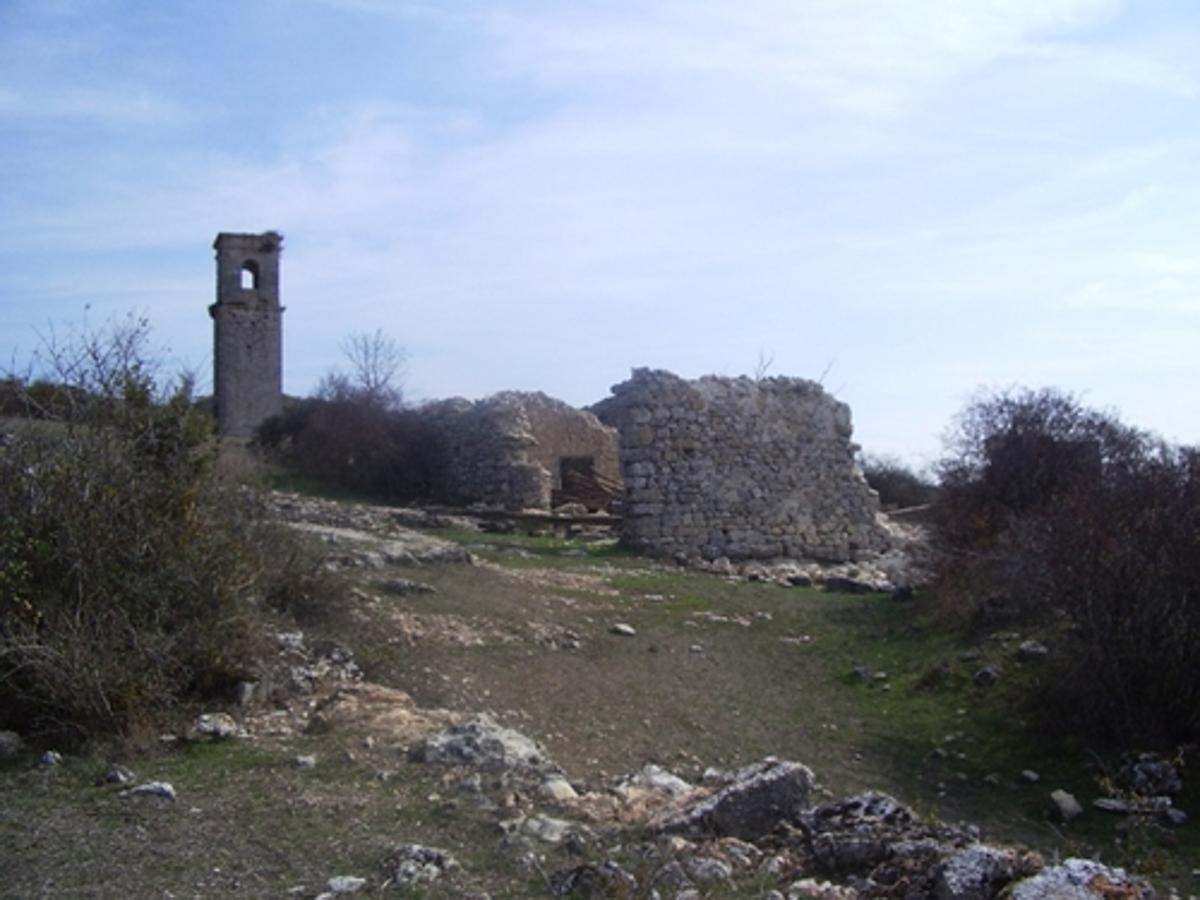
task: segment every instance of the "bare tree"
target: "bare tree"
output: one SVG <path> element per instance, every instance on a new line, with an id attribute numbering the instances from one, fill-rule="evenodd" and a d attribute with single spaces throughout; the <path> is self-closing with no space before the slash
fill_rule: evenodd
<path id="1" fill-rule="evenodd" d="M 768 372 L 774 363 L 774 355 L 768 353 L 760 348 L 754 372 L 754 380 L 760 382 L 766 379 Z"/>
<path id="2" fill-rule="evenodd" d="M 334 370 L 324 376 L 318 389 L 318 394 L 327 399 L 343 400 L 348 399 L 364 400 L 372 404 L 391 409 L 401 407 L 403 398 L 402 387 L 406 371 L 407 354 L 395 340 L 377 329 L 373 332 L 356 332 L 347 336 L 340 345 L 351 369 L 349 374 Z"/>

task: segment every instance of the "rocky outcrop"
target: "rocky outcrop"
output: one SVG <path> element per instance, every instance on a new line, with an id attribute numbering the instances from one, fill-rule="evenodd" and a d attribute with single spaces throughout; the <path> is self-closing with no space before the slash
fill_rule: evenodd
<path id="1" fill-rule="evenodd" d="M 781 822 L 794 823 L 808 804 L 814 781 L 812 772 L 805 766 L 789 761 L 767 760 L 738 772 L 732 783 L 713 795 L 651 823 L 652 829 L 665 834 L 679 834 L 695 837 L 711 835 L 752 840 L 768 834 Z"/>
<path id="2" fill-rule="evenodd" d="M 798 558 L 844 561 L 888 547 L 887 535 L 877 521 L 878 499 L 855 464 L 849 408 L 812 381 L 787 378 L 764 379 L 707 377 L 688 382 L 668 372 L 636 368 L 630 380 L 612 388 L 613 396 L 591 407 L 601 420 L 619 430 L 622 473 L 626 489 L 623 539 L 632 547 L 664 555 L 708 560 Z"/>
<path id="3" fill-rule="evenodd" d="M 482 714 L 430 737 L 412 749 L 410 756 L 414 761 L 451 766 L 470 766 L 493 771 L 516 769 L 539 770 L 555 767 L 542 747 L 521 733 L 500 725 L 488 715 Z"/>

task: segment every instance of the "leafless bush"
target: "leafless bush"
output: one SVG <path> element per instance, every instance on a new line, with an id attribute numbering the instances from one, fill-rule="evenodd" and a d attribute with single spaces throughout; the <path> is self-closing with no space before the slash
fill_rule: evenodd
<path id="1" fill-rule="evenodd" d="M 1040 688 L 1036 709 L 1058 724 L 1116 738 L 1194 739 L 1200 732 L 1200 459 L 1195 450 L 1172 448 L 1110 415 L 1085 408 L 1066 394 L 1045 390 L 1005 393 L 976 399 L 959 419 L 940 470 L 942 478 L 935 515 L 942 594 L 953 604 L 968 605 L 986 617 L 1000 612 L 1020 621 L 1054 629 L 1059 645 L 1052 672 Z"/>
<path id="2" fill-rule="evenodd" d="M 389 410 L 354 398 L 337 400 L 310 399 L 297 402 L 282 414 L 266 421 L 257 433 L 257 442 L 270 455 L 296 474 L 332 489 L 342 490 L 384 501 L 404 501 L 437 498 L 444 494 L 444 458 L 440 437 L 418 410 Z"/>
<path id="3" fill-rule="evenodd" d="M 929 503 L 937 487 L 930 478 L 917 472 L 896 457 L 886 455 L 866 454 L 860 460 L 859 465 L 871 488 L 879 494 L 880 502 L 884 509 L 894 509 L 919 506 Z"/>
<path id="4" fill-rule="evenodd" d="M 406 368 L 407 354 L 399 344 L 379 330 L 372 333 L 358 332 L 347 336 L 340 345 L 350 368 L 349 374 L 336 369 L 326 374 L 318 388 L 317 397 L 333 402 L 353 402 L 359 405 L 388 410 L 398 410 L 403 404 L 403 384 Z"/>
<path id="5" fill-rule="evenodd" d="M 246 548 L 252 526 L 237 495 L 230 495 L 211 477 L 214 449 L 211 420 L 193 409 L 186 380 L 163 388 L 147 362 L 148 325 L 134 318 L 46 344 L 41 382 L 58 385 L 69 402 L 53 410 L 40 403 L 40 426 L 20 428 L 0 451 L 0 717 L 7 726 L 85 736 L 99 732 L 126 732 L 167 712 L 185 696 L 222 689 L 244 676 L 253 632 L 248 597 L 257 589 L 262 571 Z"/>

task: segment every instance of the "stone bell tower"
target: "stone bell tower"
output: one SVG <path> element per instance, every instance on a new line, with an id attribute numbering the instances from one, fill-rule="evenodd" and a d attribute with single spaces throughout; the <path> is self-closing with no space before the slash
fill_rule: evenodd
<path id="1" fill-rule="evenodd" d="M 208 308 L 214 323 L 214 398 L 218 431 L 222 436 L 249 437 L 263 420 L 282 411 L 282 311 L 279 288 L 279 260 L 283 236 L 273 231 L 260 234 L 219 233 L 214 243 L 217 267 L 216 302 Z"/>

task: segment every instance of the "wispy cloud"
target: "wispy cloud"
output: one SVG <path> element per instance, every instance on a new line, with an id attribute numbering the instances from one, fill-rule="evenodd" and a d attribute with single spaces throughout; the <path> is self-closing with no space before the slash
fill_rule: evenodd
<path id="1" fill-rule="evenodd" d="M 8 297 L 40 291 L 46 305 L 78 303 L 86 281 L 43 277 L 25 261 L 74 255 L 102 304 L 161 298 L 154 318 L 181 324 L 171 343 L 207 352 L 203 313 L 212 278 L 207 243 L 217 230 L 284 230 L 289 390 L 305 390 L 338 353 L 331 326 L 386 328 L 410 347 L 414 394 L 478 394 L 506 387 L 543 388 L 580 403 L 596 399 L 633 364 L 662 365 L 689 374 L 750 369 L 762 348 L 775 355 L 777 371 L 815 376 L 831 359 L 867 443 L 904 450 L 930 440 L 973 383 L 1049 377 L 1114 384 L 1104 365 L 1130 348 L 1179 351 L 1165 336 L 1195 326 L 1197 278 L 1191 236 L 1200 231 L 1199 131 L 1191 112 L 1200 56 L 1186 39 L 1152 29 L 1126 39 L 1120 28 L 1132 8 L 1107 0 L 930 0 L 905 2 L 758 0 L 612 0 L 596 4 L 486 0 L 449 4 L 376 0 L 309 0 L 286 8 L 394 38 L 396 59 L 415 54 L 420 85 L 385 83 L 348 53 L 337 58 L 353 87 L 292 96 L 278 82 L 209 94 L 186 78 L 131 87 L 108 68 L 89 80 L 0 81 L 0 116 L 38 139 L 1 149 L 14 199 L 0 225 Z M 456 38 L 454 63 L 421 56 L 426 27 Z M 242 128 L 237 140 L 206 141 L 195 116 Z M 269 131 L 248 113 L 277 105 L 281 127 Z M 177 263 L 138 283 L 138 272 L 160 257 Z M 148 131 L 164 134 L 165 149 L 136 140 Z M 98 125 L 136 133 L 93 139 Z M 1055 333 L 1081 334 L 1080 342 L 1052 340 Z M 199 47 L 188 71 L 204 70 Z"/>

